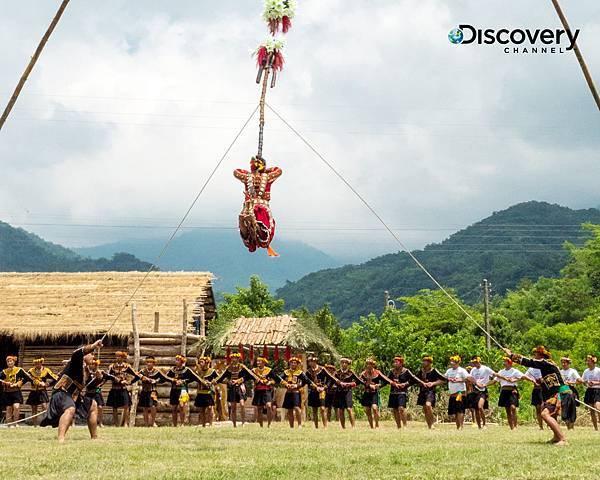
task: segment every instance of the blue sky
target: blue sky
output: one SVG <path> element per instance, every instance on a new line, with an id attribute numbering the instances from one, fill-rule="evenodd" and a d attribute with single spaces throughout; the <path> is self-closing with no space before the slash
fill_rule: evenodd
<path id="1" fill-rule="evenodd" d="M 560 28 L 550 2 L 505 0 L 421 0 L 299 0 L 298 14 L 287 40 L 286 68 L 267 99 L 332 162 L 414 249 L 519 201 L 543 200 L 580 208 L 600 205 L 599 117 L 573 53 L 550 55 L 505 55 L 500 46 L 451 45 L 445 37 L 450 29 L 463 22 L 484 28 Z M 200 185 L 258 100 L 254 63 L 248 54 L 265 36 L 260 1 L 79 0 L 71 2 L 0 137 L 0 219 L 21 224 L 47 238 L 74 247 L 141 235 L 165 235 L 186 209 Z M 336 255 L 365 257 L 397 249 L 384 232 L 351 230 L 377 225 L 375 220 L 333 175 L 278 121 L 268 114 L 264 156 L 286 172 L 273 190 L 273 206 L 282 236 L 302 240 Z M 0 23 L 0 100 L 4 105 L 58 5 L 59 1 L 3 1 Z M 231 169 L 245 165 L 256 148 L 256 118 L 237 144 L 192 214 L 189 224 L 234 227 L 241 200 L 240 185 L 232 179 Z M 600 2 L 561 0 L 573 28 L 580 28 L 579 43 L 596 81 L 600 82 Z"/>

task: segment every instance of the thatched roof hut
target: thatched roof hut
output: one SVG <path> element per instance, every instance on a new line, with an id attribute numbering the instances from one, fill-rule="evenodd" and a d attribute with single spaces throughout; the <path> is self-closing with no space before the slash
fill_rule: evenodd
<path id="1" fill-rule="evenodd" d="M 101 360 L 106 364 L 112 361 L 116 350 L 129 350 L 133 360 L 132 305 L 135 304 L 135 316 L 141 344 L 139 351 L 142 355 L 153 354 L 164 356 L 164 362 L 158 366 L 169 366 L 175 353 L 189 353 L 189 342 L 200 337 L 190 334 L 198 331 L 203 320 L 212 321 L 215 316 L 215 303 L 212 287 L 212 274 L 202 272 L 151 272 L 140 287 L 141 280 L 147 275 L 143 272 L 94 272 L 90 273 L 0 273 L 0 367 L 4 367 L 4 357 L 8 354 L 18 354 L 20 365 L 27 369 L 31 367 L 34 357 L 45 356 L 46 365 L 55 371 L 60 371 L 63 361 L 69 358 L 73 350 L 105 333 L 113 325 L 104 341 L 105 345 L 101 352 Z M 115 324 L 115 319 L 122 309 L 122 313 Z M 105 394 L 109 385 L 104 385 Z"/>
<path id="2" fill-rule="evenodd" d="M 219 322 L 219 324 L 212 325 L 207 337 L 208 345 L 213 351 L 219 351 L 225 348 L 262 348 L 266 347 L 271 350 L 281 347 L 289 347 L 298 353 L 310 352 L 325 353 L 337 357 L 337 351 L 331 342 L 320 328 L 308 319 L 295 318 L 289 315 L 254 318 L 241 317 L 232 321 Z"/>
<path id="3" fill-rule="evenodd" d="M 104 333 L 114 320 L 124 303 L 128 301 L 144 276 L 145 272 L 94 272 L 90 273 L 0 273 L 0 335 L 6 335 L 20 341 L 50 340 L 83 335 L 90 336 Z M 152 331 L 156 312 L 160 312 L 160 330 L 181 332 L 182 300 L 186 300 L 191 309 L 190 331 L 193 329 L 194 309 L 203 305 L 207 321 L 215 317 L 215 304 L 212 288 L 212 275 L 208 273 L 186 272 L 154 272 L 149 275 L 132 300 L 136 304 L 138 325 L 141 331 Z M 130 314 L 125 311 L 111 330 L 111 336 L 126 338 L 132 330 Z"/>

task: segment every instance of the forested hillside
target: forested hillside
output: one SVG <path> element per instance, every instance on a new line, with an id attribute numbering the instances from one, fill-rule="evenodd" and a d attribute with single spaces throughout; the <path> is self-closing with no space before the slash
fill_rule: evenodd
<path id="1" fill-rule="evenodd" d="M 515 287 L 524 279 L 536 280 L 540 277 L 557 277 L 566 263 L 568 254 L 563 245 L 566 240 L 580 246 L 591 234 L 581 229 L 581 224 L 587 222 L 600 223 L 600 209 L 574 210 L 557 205 L 534 201 L 515 205 L 457 232 L 441 243 L 430 245 L 414 253 L 444 285 L 453 288 L 464 301 L 475 304 L 481 297 L 480 281 L 484 278 L 490 279 L 494 293 L 501 294 Z M 396 253 L 379 257 L 359 265 L 351 265 L 312 273 L 295 282 L 289 282 L 276 293 L 285 301 L 288 308 L 308 307 L 312 311 L 327 303 L 345 326 L 362 316 L 373 312 L 380 313 L 383 307 L 383 291 L 388 290 L 393 298 L 412 295 L 422 289 L 435 287 L 430 279 L 421 272 L 406 253 Z"/>
<path id="2" fill-rule="evenodd" d="M 4 222 L 0 222 L 0 271 L 28 272 L 29 271 L 42 272 L 61 271 L 65 272 L 84 271 L 144 271 L 150 268 L 150 263 L 141 261 L 131 254 L 125 253 L 116 253 L 109 259 L 105 258 L 93 259 L 85 258 L 70 250 L 61 246 L 45 241 L 39 237 L 20 228 L 15 228 Z"/>

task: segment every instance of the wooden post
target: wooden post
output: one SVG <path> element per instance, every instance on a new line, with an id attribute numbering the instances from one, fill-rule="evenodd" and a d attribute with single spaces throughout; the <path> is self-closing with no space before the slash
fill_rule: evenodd
<path id="1" fill-rule="evenodd" d="M 200 307 L 199 310 L 200 331 L 199 333 L 201 337 L 205 337 L 206 335 L 206 323 L 205 312 L 204 307 Z"/>
<path id="2" fill-rule="evenodd" d="M 187 308 L 187 303 L 186 299 L 183 299 L 183 304 L 182 327 L 181 350 L 181 356 L 187 357 L 187 330 L 188 324 L 187 319 L 188 315 Z"/>
<path id="3" fill-rule="evenodd" d="M 132 330 L 134 350 L 133 364 L 133 368 L 136 372 L 139 371 L 140 361 L 140 343 L 139 332 L 137 324 L 137 312 L 135 302 L 132 305 L 131 317 L 132 321 Z M 137 411 L 139 389 L 135 385 L 132 392 L 132 398 L 129 422 L 130 426 L 135 426 L 136 415 Z"/>
<path id="4" fill-rule="evenodd" d="M 160 314 L 158 311 L 154 313 L 154 327 L 153 331 L 155 332 L 159 332 L 159 326 Z"/>

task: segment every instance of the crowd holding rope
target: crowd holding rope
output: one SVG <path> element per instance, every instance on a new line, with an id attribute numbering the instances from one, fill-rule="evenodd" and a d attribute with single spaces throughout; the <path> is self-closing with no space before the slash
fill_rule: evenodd
<path id="1" fill-rule="evenodd" d="M 303 391 L 308 390 L 306 405 L 311 409 L 315 428 L 327 427 L 335 412 L 341 427 L 356 426 L 353 405 L 354 389 L 361 388 L 360 403 L 364 407 L 370 428 L 379 428 L 381 391 L 386 386 L 390 387 L 388 404 L 398 428 L 406 427 L 409 390 L 412 386 L 418 389 L 417 404 L 422 407 L 427 426 L 434 429 L 438 385 L 448 384 L 448 415 L 453 416 L 458 429 L 463 429 L 466 410 L 471 410 L 473 419 L 482 430 L 485 426 L 491 385 L 498 384 L 500 388 L 498 406 L 505 408 L 509 428 L 516 429 L 519 398 L 518 382 L 525 380 L 534 383 L 530 404 L 535 405 L 540 428 L 546 423 L 553 432 L 552 443 L 564 444 L 566 440 L 557 420 L 562 419 L 569 429 L 575 428 L 577 385 L 585 385 L 584 403 L 589 409 L 594 428 L 598 430 L 600 407 L 600 368 L 596 366 L 597 358 L 591 354 L 586 357 L 587 368 L 581 376 L 570 366 L 571 360 L 566 357 L 561 358 L 562 369 L 552 361 L 550 352 L 542 346 L 535 347 L 531 359 L 505 349 L 502 369 L 497 371 L 483 364 L 480 357 L 474 355 L 465 369 L 459 356 L 450 356 L 448 369 L 443 373 L 434 367 L 432 356 L 423 355 L 421 368 L 415 373 L 408 369 L 402 356 L 395 357 L 391 368 L 387 374 L 378 369 L 375 358 L 367 358 L 363 372 L 357 373 L 351 369 L 351 358 L 341 358 L 337 368 L 332 364 L 320 365 L 316 356 L 308 357 L 306 371 L 301 368 L 301 358 L 290 356 L 287 368 L 277 372 L 269 367 L 267 357 L 257 357 L 254 367 L 245 365 L 239 353 L 232 353 L 223 369 L 214 369 L 210 357 L 200 355 L 192 368 L 187 366 L 185 357 L 177 355 L 175 366 L 166 371 L 157 368 L 155 357 L 146 356 L 144 368 L 136 372 L 126 361 L 126 352 L 116 352 L 116 360 L 104 371 L 92 352 L 102 347 L 102 340 L 75 350 L 59 376 L 43 365 L 43 358 L 36 358 L 34 367 L 26 371 L 16 365 L 17 357 L 7 356 L 7 368 L 0 372 L 2 406 L 6 409 L 6 424 L 18 424 L 23 385 L 30 381 L 32 389 L 27 400 L 35 417 L 43 415 L 41 421 L 33 420 L 34 425 L 57 427 L 59 441 L 64 441 L 66 433 L 76 417 L 87 422 L 91 436 L 95 439 L 105 403 L 101 388 L 105 382 L 112 382 L 106 404 L 113 409 L 113 426 L 128 425 L 132 388 L 141 388 L 138 407 L 142 409 L 145 427 L 156 426 L 157 384 L 170 384 L 169 403 L 171 407 L 173 426 L 183 425 L 188 421 L 191 383 L 198 386 L 193 405 L 199 409 L 198 425 L 213 426 L 217 384 L 226 384 L 230 418 L 234 427 L 238 425 L 237 408 L 241 404 L 241 424 L 245 423 L 244 406 L 247 396 L 246 384 L 253 384 L 252 402 L 259 425 L 269 427 L 276 416 L 278 407 L 284 409 L 291 429 L 302 424 Z M 275 387 L 285 388 L 282 405 L 275 404 Z M 515 363 L 529 368 L 526 372 L 516 369 Z M 53 387 L 50 399 L 46 390 Z"/>

